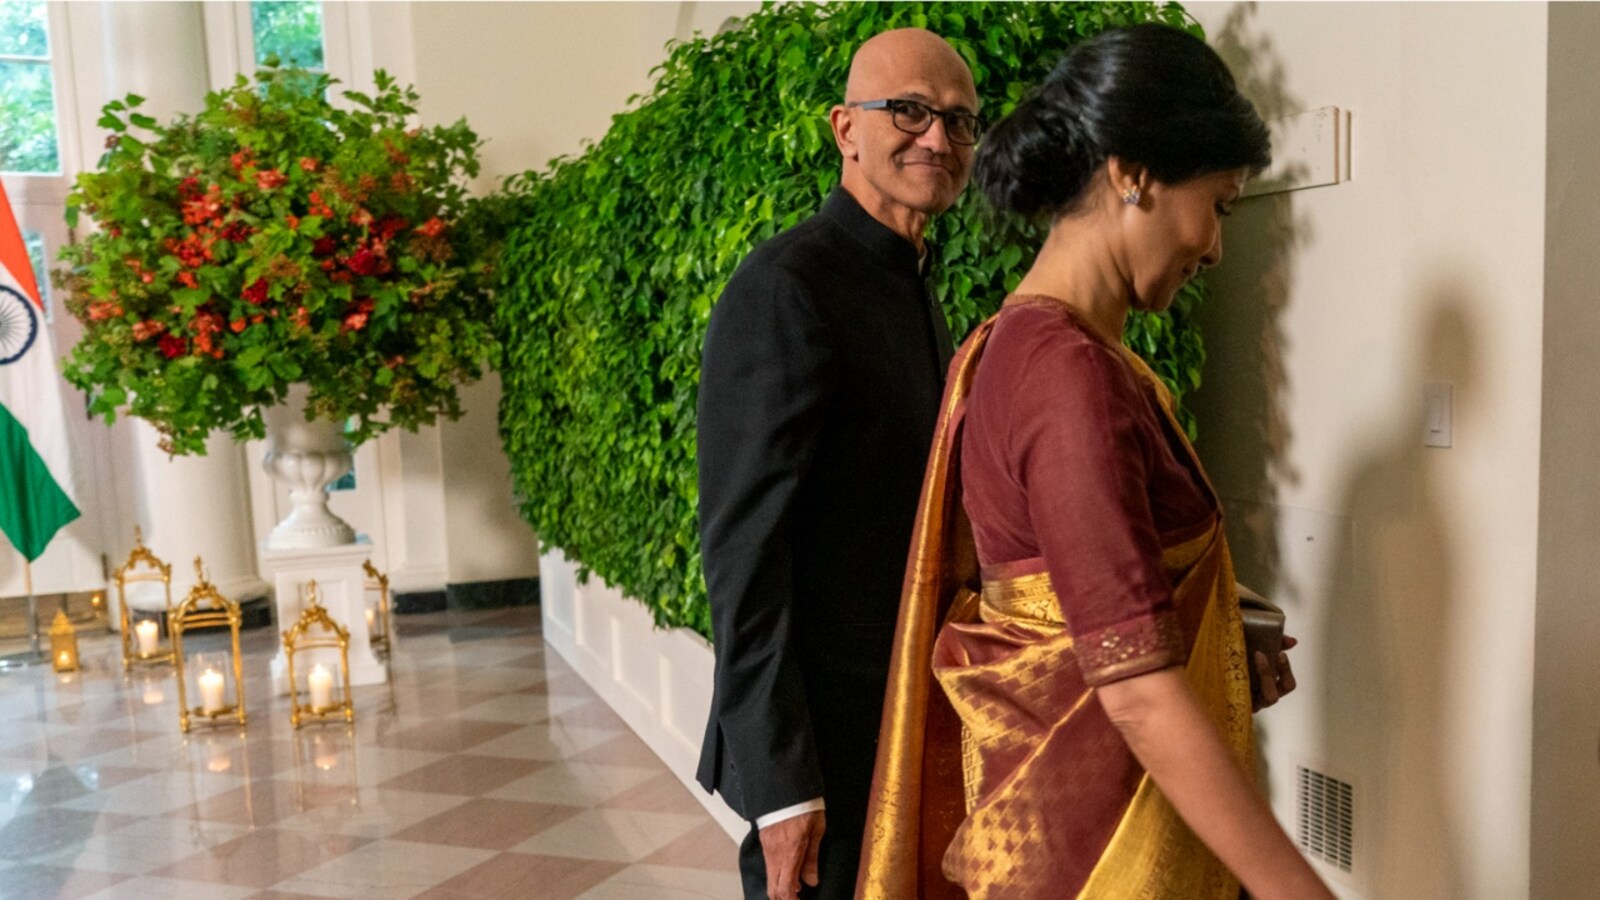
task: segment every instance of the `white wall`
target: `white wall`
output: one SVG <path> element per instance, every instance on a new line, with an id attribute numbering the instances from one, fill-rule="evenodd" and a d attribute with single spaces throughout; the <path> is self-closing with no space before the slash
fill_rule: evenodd
<path id="1" fill-rule="evenodd" d="M 1352 181 L 1341 185 L 1247 200 L 1226 228 L 1227 258 L 1212 279 L 1216 297 L 1203 317 L 1210 357 L 1197 407 L 1203 455 L 1227 503 L 1242 578 L 1284 602 L 1303 647 L 1295 653 L 1300 692 L 1260 721 L 1274 808 L 1292 823 L 1294 766 L 1302 762 L 1355 783 L 1357 871 L 1339 887 L 1346 898 L 1511 898 L 1528 896 L 1534 603 L 1538 528 L 1546 126 L 1546 8 L 1531 4 L 1201 4 L 1191 6 L 1250 94 L 1270 117 L 1333 104 L 1353 111 Z M 1423 449 L 1423 383 L 1454 384 L 1454 447 Z"/>

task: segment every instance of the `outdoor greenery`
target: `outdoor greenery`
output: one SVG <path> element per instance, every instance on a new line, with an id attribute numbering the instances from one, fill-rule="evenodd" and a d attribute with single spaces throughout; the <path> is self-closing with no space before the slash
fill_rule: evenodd
<path id="1" fill-rule="evenodd" d="M 826 116 L 839 100 L 851 56 L 864 39 L 891 27 L 926 26 L 949 39 L 973 69 L 985 117 L 1000 118 L 1047 72 L 1071 42 L 1114 26 L 1156 19 L 1199 32 L 1180 6 L 1125 3 L 842 3 L 767 6 L 729 31 L 671 46 L 652 90 L 579 157 L 559 159 L 512 182 L 520 227 L 507 241 L 496 321 L 504 358 L 501 430 L 523 513 L 546 543 L 653 608 L 658 624 L 687 626 L 710 635 L 696 523 L 695 411 L 700 349 L 710 309 L 736 266 L 756 244 L 814 212 L 838 179 L 839 162 Z M 991 312 L 1020 278 L 1043 233 L 1038 224 L 995 220 L 970 193 L 930 231 L 938 256 L 933 289 L 958 339 Z M 1182 292 L 1170 317 L 1135 316 L 1126 337 L 1181 396 L 1197 385 L 1204 351 L 1190 318 L 1204 291 L 1194 284 Z"/>
<path id="2" fill-rule="evenodd" d="M 45 2 L 0 1 L 0 171 L 53 175 L 60 170 Z"/>
<path id="3" fill-rule="evenodd" d="M 262 408 L 282 401 L 292 383 L 309 385 L 311 413 L 350 423 L 349 436 L 356 444 L 396 425 L 411 428 L 460 413 L 455 386 L 478 376 L 494 350 L 489 292 L 490 234 L 463 185 L 478 172 L 477 138 L 464 121 L 449 127 L 412 128 L 417 95 L 380 71 L 374 97 L 346 90 L 342 109 L 325 99 L 333 79 L 302 70 L 270 69 L 207 97 L 204 110 L 164 125 L 138 111 L 142 97 L 109 102 L 98 124 L 116 135 L 97 172 L 80 175 L 68 200 L 69 225 L 87 213 L 96 227 L 62 252 L 68 309 L 85 325 L 83 337 L 64 362 L 67 379 L 90 394 L 90 411 L 111 420 L 122 407 L 157 426 L 169 453 L 203 452 L 207 433 L 224 428 L 240 439 L 264 436 Z"/>
<path id="4" fill-rule="evenodd" d="M 256 0 L 250 4 L 257 66 L 275 64 L 321 70 L 324 66 L 321 3 L 317 0 Z"/>

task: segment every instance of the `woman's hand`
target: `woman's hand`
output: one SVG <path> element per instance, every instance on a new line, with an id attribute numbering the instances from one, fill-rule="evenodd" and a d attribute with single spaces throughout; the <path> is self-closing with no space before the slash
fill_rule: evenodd
<path id="1" fill-rule="evenodd" d="M 1256 651 L 1252 662 L 1258 675 L 1259 691 L 1253 698 L 1253 709 L 1258 712 L 1274 705 L 1283 697 L 1294 691 L 1297 686 L 1287 651 L 1298 644 L 1295 638 L 1286 635 L 1283 639 L 1283 649 L 1277 655 L 1276 666 L 1263 651 Z"/>

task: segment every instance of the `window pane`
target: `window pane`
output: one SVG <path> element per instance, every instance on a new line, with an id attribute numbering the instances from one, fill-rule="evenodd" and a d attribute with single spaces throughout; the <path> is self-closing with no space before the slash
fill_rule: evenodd
<path id="1" fill-rule="evenodd" d="M 46 320 L 49 321 L 51 308 L 50 299 L 50 288 L 46 266 L 46 247 L 42 234 L 22 228 L 23 238 L 46 311 Z"/>
<path id="2" fill-rule="evenodd" d="M 0 0 L 0 55 L 24 56 L 39 58 L 47 58 L 49 54 L 48 35 L 46 24 L 46 4 L 41 0 Z"/>
<path id="3" fill-rule="evenodd" d="M 322 23 L 320 3 L 315 0 L 278 0 L 271 2 L 252 2 L 252 23 L 257 65 L 265 65 L 269 57 L 276 56 L 283 65 L 319 69 L 323 68 Z"/>
<path id="4" fill-rule="evenodd" d="M 50 63 L 0 60 L 0 171 L 36 174 L 55 174 L 60 171 Z"/>

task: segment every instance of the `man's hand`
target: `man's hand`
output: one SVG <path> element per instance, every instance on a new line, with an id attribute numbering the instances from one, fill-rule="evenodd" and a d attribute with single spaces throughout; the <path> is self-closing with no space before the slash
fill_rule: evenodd
<path id="1" fill-rule="evenodd" d="M 1269 707 L 1296 689 L 1296 681 L 1292 671 L 1287 651 L 1298 643 L 1294 637 L 1285 636 L 1283 640 L 1283 650 L 1277 654 L 1278 658 L 1275 665 L 1264 652 L 1257 651 L 1252 662 L 1259 676 L 1259 696 L 1254 699 L 1256 712 Z"/>
<path id="2" fill-rule="evenodd" d="M 790 900 L 798 895 L 802 879 L 808 887 L 818 885 L 818 853 L 825 826 L 825 811 L 818 810 L 777 822 L 760 830 L 759 835 L 765 859 L 770 900 Z"/>

